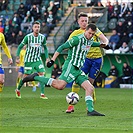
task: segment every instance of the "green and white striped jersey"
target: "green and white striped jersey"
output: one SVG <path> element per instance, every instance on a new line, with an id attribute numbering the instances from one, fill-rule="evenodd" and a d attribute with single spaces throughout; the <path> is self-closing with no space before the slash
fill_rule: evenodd
<path id="1" fill-rule="evenodd" d="M 17 56 L 19 56 L 20 52 L 24 45 L 27 45 L 25 57 L 24 62 L 34 62 L 42 60 L 41 59 L 41 55 L 43 47 L 45 50 L 46 48 L 46 40 L 45 36 L 39 33 L 40 34 L 36 37 L 32 34 L 34 33 L 29 33 L 31 34 L 27 34 L 22 41 L 19 46 L 17 52 Z"/>
<path id="2" fill-rule="evenodd" d="M 86 39 L 87 38 L 83 35 L 85 34 L 81 34 L 73 37 L 65 43 L 58 48 L 57 51 L 58 52 L 60 53 L 63 49 L 69 48 L 68 53 L 67 61 L 68 59 L 69 61 L 70 62 L 75 66 L 79 68 L 81 68 L 82 67 L 85 60 L 86 55 L 90 49 L 91 45 L 95 47 L 101 46 L 100 45 L 100 43 L 98 42 L 93 42 L 93 41 L 91 38 L 90 40 Z"/>

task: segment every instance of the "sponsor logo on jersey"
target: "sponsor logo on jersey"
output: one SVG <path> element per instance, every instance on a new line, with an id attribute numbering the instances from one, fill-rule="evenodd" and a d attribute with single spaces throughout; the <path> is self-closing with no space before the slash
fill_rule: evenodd
<path id="1" fill-rule="evenodd" d="M 90 51 L 89 50 L 91 46 L 87 45 L 82 45 L 82 50 L 86 51 Z"/>

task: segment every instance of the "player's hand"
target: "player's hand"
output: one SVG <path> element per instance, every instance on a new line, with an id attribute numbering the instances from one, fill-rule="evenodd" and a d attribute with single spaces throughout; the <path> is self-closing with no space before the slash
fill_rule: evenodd
<path id="1" fill-rule="evenodd" d="M 104 47 L 103 48 L 107 50 L 111 49 L 109 45 L 107 45 Z"/>
<path id="2" fill-rule="evenodd" d="M 55 61 L 51 60 L 47 63 L 47 67 L 49 68 L 55 63 L 53 62 Z"/>
<path id="3" fill-rule="evenodd" d="M 12 58 L 9 58 L 8 60 L 10 66 L 13 62 Z"/>
<path id="4" fill-rule="evenodd" d="M 102 43 L 101 42 L 100 47 L 104 48 L 105 46 L 106 48 L 106 44 Z"/>
<path id="5" fill-rule="evenodd" d="M 46 66 L 47 64 L 50 60 L 51 59 L 47 58 L 45 64 L 46 62 Z"/>
<path id="6" fill-rule="evenodd" d="M 20 61 L 19 57 L 16 57 L 16 64 L 19 64 L 20 62 Z"/>

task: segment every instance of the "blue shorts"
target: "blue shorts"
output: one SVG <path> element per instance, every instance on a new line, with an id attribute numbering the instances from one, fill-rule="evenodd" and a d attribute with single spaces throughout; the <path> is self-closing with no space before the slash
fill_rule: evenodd
<path id="1" fill-rule="evenodd" d="M 4 68 L 3 70 L 1 63 L 0 65 L 0 74 L 4 74 Z"/>
<path id="2" fill-rule="evenodd" d="M 87 75 L 89 75 L 87 76 L 93 79 L 95 79 L 99 73 L 99 72 L 101 69 L 103 63 L 102 59 L 103 60 L 102 56 L 101 58 L 91 59 L 86 58 L 85 61 L 85 62 L 82 68 L 80 69 Z"/>
<path id="3" fill-rule="evenodd" d="M 24 67 L 20 67 L 18 72 L 22 72 L 20 73 L 24 74 Z"/>

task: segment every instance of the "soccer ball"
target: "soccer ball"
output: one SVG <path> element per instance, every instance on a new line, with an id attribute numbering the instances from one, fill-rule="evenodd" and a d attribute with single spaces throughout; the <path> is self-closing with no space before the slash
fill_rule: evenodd
<path id="1" fill-rule="evenodd" d="M 66 95 L 66 100 L 68 104 L 74 105 L 78 103 L 79 101 L 79 95 L 78 94 L 74 92 L 71 92 Z"/>

